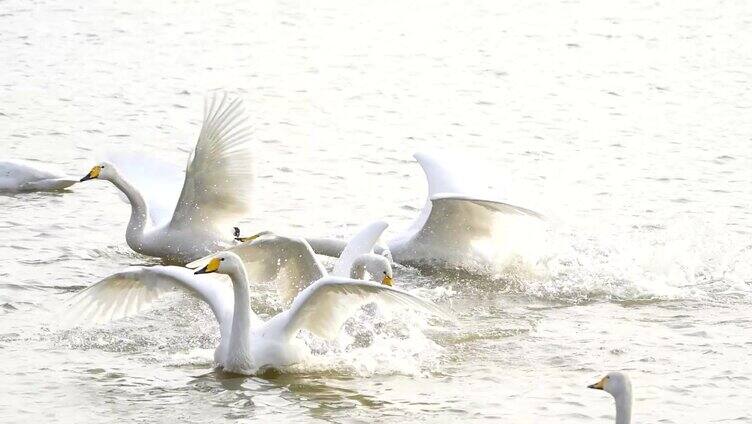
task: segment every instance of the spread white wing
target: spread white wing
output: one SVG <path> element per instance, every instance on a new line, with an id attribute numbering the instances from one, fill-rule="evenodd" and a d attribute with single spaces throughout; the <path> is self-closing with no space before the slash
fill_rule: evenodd
<path id="1" fill-rule="evenodd" d="M 267 234 L 229 249 L 228 250 L 238 255 L 243 262 L 250 283 L 275 282 L 277 290 L 284 303 L 290 303 L 300 291 L 327 274 L 322 265 L 318 262 L 312 249 L 304 239 L 287 237 L 271 234 Z M 203 258 L 188 264 L 188 268 L 196 268 L 202 266 L 212 255 Z"/>
<path id="2" fill-rule="evenodd" d="M 232 288 L 229 281 L 217 276 L 195 276 L 191 270 L 182 267 L 166 266 L 132 268 L 109 276 L 75 295 L 69 302 L 69 308 L 64 316 L 69 324 L 97 324 L 135 315 L 145 310 L 156 299 L 168 292 L 181 289 L 199 298 L 208 304 L 220 325 L 223 332 L 228 329 L 232 318 L 232 309 L 234 304 Z"/>
<path id="3" fill-rule="evenodd" d="M 294 337 L 298 330 L 305 329 L 322 338 L 329 339 L 336 337 L 345 321 L 353 314 L 355 310 L 366 304 L 373 302 L 390 305 L 395 305 L 425 311 L 446 318 L 447 316 L 440 308 L 431 302 L 420 298 L 400 289 L 365 281 L 334 277 L 325 277 L 308 287 L 297 296 L 289 310 L 273 318 L 273 320 L 280 320 L 281 330 L 287 337 Z"/>
<path id="4" fill-rule="evenodd" d="M 504 256 L 509 248 L 510 222 L 518 218 L 538 220 L 543 219 L 542 215 L 532 210 L 476 195 L 458 191 L 463 190 L 454 172 L 435 158 L 423 153 L 414 154 L 426 174 L 429 188 L 429 197 L 420 215 L 408 230 L 389 242 L 389 247 L 397 262 L 408 263 L 414 261 L 433 260 L 457 263 L 475 261 L 483 262 Z"/>
<path id="5" fill-rule="evenodd" d="M 274 235 L 266 235 L 247 243 L 229 249 L 242 259 L 250 280 L 256 282 L 272 281 L 276 283 L 278 292 L 284 303 L 290 303 L 300 291 L 328 273 L 317 260 L 313 251 L 306 241 L 300 238 L 293 238 Z"/>
<path id="6" fill-rule="evenodd" d="M 500 264 L 518 253 L 521 245 L 519 238 L 525 238 L 528 230 L 539 234 L 540 220 L 545 218 L 535 211 L 495 199 L 481 193 L 482 189 L 477 182 L 468 181 L 465 175 L 459 174 L 456 170 L 464 167 L 452 166 L 426 153 L 416 153 L 414 156 L 424 171 L 428 185 L 428 197 L 420 214 L 407 230 L 388 241 L 388 248 L 395 262 L 407 265 L 414 265 L 429 261 L 461 266 L 469 264 L 486 266 Z M 331 256 L 344 255 L 347 243 L 342 240 L 317 238 L 307 238 L 316 253 Z M 383 249 L 377 245 L 373 247 L 376 253 L 382 253 Z"/>
<path id="7" fill-rule="evenodd" d="M 441 194 L 431 198 L 431 206 L 427 219 L 419 229 L 390 243 L 390 248 L 398 261 L 407 262 L 417 260 L 443 260 L 452 262 L 456 259 L 462 262 L 462 258 L 472 259 L 500 257 L 493 249 L 504 248 L 505 238 L 511 236 L 510 232 L 504 230 L 510 225 L 510 218 L 515 216 L 539 219 L 541 215 L 533 211 L 505 203 L 482 199 L 476 199 L 461 195 Z M 476 248 L 482 245 L 486 252 L 478 252 Z M 487 240 L 492 240 L 492 243 L 482 243 Z"/>
<path id="8" fill-rule="evenodd" d="M 349 241 L 339 257 L 332 272 L 332 276 L 349 277 L 352 265 L 356 258 L 361 255 L 373 252 L 375 244 L 388 226 L 388 224 L 382 221 L 377 221 L 366 226 L 361 230 Z"/>
<path id="9" fill-rule="evenodd" d="M 251 147 L 251 129 L 246 123 L 247 118 L 241 100 L 237 98 L 231 99 L 225 94 L 221 97 L 214 96 L 207 100 L 202 128 L 195 149 L 189 158 L 182 190 L 170 223 L 171 228 L 175 229 L 211 225 L 215 227 L 230 226 L 250 211 L 253 179 L 253 157 Z"/>

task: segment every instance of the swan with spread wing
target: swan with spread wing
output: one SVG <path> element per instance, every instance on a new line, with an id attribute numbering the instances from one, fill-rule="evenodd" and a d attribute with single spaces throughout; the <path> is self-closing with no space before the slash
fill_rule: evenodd
<path id="1" fill-rule="evenodd" d="M 428 197 L 420 214 L 408 229 L 387 242 L 387 246 L 376 246 L 376 253 L 384 253 L 388 250 L 395 262 L 405 265 L 437 264 L 458 267 L 469 264 L 486 266 L 502 263 L 516 253 L 512 238 L 519 236 L 529 237 L 530 233 L 518 234 L 514 237 L 510 233 L 517 232 L 525 225 L 536 231 L 545 217 L 533 210 L 492 199 L 486 196 L 473 194 L 474 190 L 467 190 L 461 182 L 462 176 L 457 174 L 452 168 L 435 157 L 426 153 L 415 153 L 415 158 L 425 173 L 428 183 Z M 339 256 L 346 245 L 346 241 L 333 239 L 307 238 L 316 253 L 331 256 Z"/>
<path id="2" fill-rule="evenodd" d="M 266 367 L 282 368 L 302 361 L 312 353 L 297 335 L 300 330 L 306 330 L 319 337 L 329 339 L 336 337 L 345 321 L 361 306 L 373 302 L 396 305 L 425 311 L 442 316 L 446 316 L 436 305 L 402 290 L 383 284 L 348 278 L 329 276 L 320 278 L 298 293 L 288 309 L 265 322 L 251 310 L 249 296 L 249 280 L 243 260 L 234 252 L 226 251 L 212 256 L 206 264 L 196 271 L 174 266 L 160 266 L 132 269 L 108 277 L 76 295 L 67 314 L 78 322 L 96 323 L 133 315 L 145 309 L 149 303 L 163 294 L 177 288 L 192 294 L 208 304 L 219 324 L 220 342 L 213 356 L 218 367 L 228 372 L 251 375 Z M 222 279 L 198 276 L 211 273 L 227 274 L 230 278 L 231 286 Z"/>
<path id="3" fill-rule="evenodd" d="M 250 211 L 253 179 L 253 157 L 251 147 L 251 133 L 241 100 L 224 94 L 212 96 L 206 99 L 203 124 L 197 142 L 189 158 L 181 190 L 178 183 L 182 175 L 172 167 L 146 157 L 126 155 L 95 165 L 81 181 L 100 179 L 110 181 L 126 196 L 131 208 L 131 214 L 126 233 L 126 241 L 133 250 L 143 254 L 181 263 L 185 263 L 232 245 L 232 224 Z"/>

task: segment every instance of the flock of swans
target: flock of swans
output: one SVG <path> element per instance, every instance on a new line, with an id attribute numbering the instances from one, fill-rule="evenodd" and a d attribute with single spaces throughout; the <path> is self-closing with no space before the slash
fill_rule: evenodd
<path id="1" fill-rule="evenodd" d="M 426 262 L 451 267 L 470 261 L 477 263 L 492 261 L 493 256 L 476 248 L 476 239 L 493 239 L 496 218 L 509 214 L 540 221 L 544 217 L 535 211 L 465 191 L 445 164 L 425 152 L 414 155 L 428 179 L 429 193 L 423 209 L 408 230 L 383 244 L 379 241 L 388 224 L 380 221 L 367 225 L 349 241 L 327 238 L 288 237 L 264 231 L 244 238 L 235 225 L 250 212 L 253 177 L 251 133 L 241 100 L 225 95 L 207 97 L 201 131 L 184 172 L 142 155 L 121 155 L 97 164 L 80 181 L 38 169 L 29 162 L 0 161 L 0 192 L 14 193 L 65 189 L 77 183 L 93 180 L 110 181 L 126 198 L 132 209 L 125 236 L 129 248 L 145 255 L 160 258 L 172 265 L 130 268 L 107 277 L 80 292 L 71 299 L 66 316 L 70 323 L 78 325 L 98 324 L 138 314 L 163 294 L 179 289 L 207 303 L 219 325 L 220 341 L 213 354 L 217 367 L 231 373 L 254 374 L 265 368 L 281 368 L 303 361 L 312 354 L 297 334 L 303 329 L 322 339 L 336 338 L 346 320 L 367 303 L 415 309 L 445 319 L 452 319 L 441 307 L 395 286 L 392 262 L 410 266 Z M 608 391 L 615 399 L 617 424 L 631 422 L 631 383 L 626 375 L 615 371 L 589 387 Z M 287 309 L 265 321 L 251 310 L 249 295 L 254 283 L 273 282 Z M 338 258 L 330 274 L 319 260 L 317 254 Z"/>

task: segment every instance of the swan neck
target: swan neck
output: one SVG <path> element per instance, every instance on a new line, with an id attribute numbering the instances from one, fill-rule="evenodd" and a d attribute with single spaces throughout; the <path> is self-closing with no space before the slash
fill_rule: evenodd
<path id="1" fill-rule="evenodd" d="M 131 206 L 131 215 L 127 231 L 127 238 L 128 244 L 132 246 L 132 241 L 138 243 L 147 225 L 148 209 L 143 197 L 138 190 L 118 174 L 109 180 L 123 193 L 126 195 Z"/>
<path id="2" fill-rule="evenodd" d="M 622 393 L 615 397 L 616 417 L 615 424 L 631 424 L 631 419 L 632 397 L 630 390 Z"/>
<path id="3" fill-rule="evenodd" d="M 246 352 L 250 347 L 250 333 L 252 312 L 250 306 L 249 292 L 247 275 L 243 268 L 238 268 L 229 274 L 232 281 L 234 296 L 234 306 L 232 326 L 231 330 L 229 348 L 232 351 L 242 351 Z"/>

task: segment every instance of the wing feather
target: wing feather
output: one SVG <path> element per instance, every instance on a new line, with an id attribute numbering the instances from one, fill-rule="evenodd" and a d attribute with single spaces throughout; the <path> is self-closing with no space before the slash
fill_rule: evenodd
<path id="1" fill-rule="evenodd" d="M 239 256 L 243 263 L 250 283 L 261 283 L 270 282 L 275 283 L 279 295 L 284 304 L 289 304 L 299 292 L 328 273 L 316 258 L 312 249 L 305 239 L 289 237 L 268 233 L 252 240 L 233 247 L 227 250 Z M 214 255 L 212 254 L 187 264 L 186 267 L 196 269 L 206 264 Z"/>
<path id="2" fill-rule="evenodd" d="M 253 282 L 275 282 L 280 296 L 285 304 L 290 303 L 301 290 L 326 275 L 326 271 L 316 258 L 314 252 L 305 240 L 301 238 L 294 238 L 269 234 L 229 249 L 240 257 L 244 263 L 249 280 Z"/>
<path id="3" fill-rule="evenodd" d="M 431 197 L 430 201 L 434 204 L 444 201 L 467 202 L 480 206 L 491 212 L 496 212 L 511 215 L 519 215 L 526 216 L 543 220 L 545 216 L 533 210 L 503 202 L 498 201 L 485 198 L 452 193 L 440 193 Z"/>
<path id="4" fill-rule="evenodd" d="M 199 298 L 208 304 L 223 329 L 232 315 L 233 295 L 229 284 L 224 284 L 215 276 L 195 276 L 188 268 L 155 266 L 147 268 L 134 268 L 111 275 L 75 295 L 68 303 L 69 307 L 65 315 L 66 321 L 70 324 L 89 325 L 103 323 L 135 315 L 147 309 L 153 301 L 163 295 L 176 289 L 181 289 Z"/>
<path id="5" fill-rule="evenodd" d="M 426 174 L 429 196 L 421 213 L 408 230 L 389 242 L 389 247 L 397 262 L 408 264 L 424 262 L 445 262 L 456 266 L 502 264 L 514 255 L 520 241 L 511 236 L 529 228 L 532 232 L 543 216 L 535 211 L 480 195 L 470 194 L 472 190 L 462 186 L 467 184 L 452 168 L 426 153 L 415 153 L 415 157 Z"/>
<path id="6" fill-rule="evenodd" d="M 224 96 L 212 96 L 205 104 L 204 122 L 195 148 L 189 158 L 182 190 L 170 224 L 171 228 L 188 228 L 193 225 L 203 225 L 210 224 L 216 227 L 231 225 L 232 221 L 237 221 L 250 211 L 253 179 L 253 156 L 251 148 L 251 129 L 246 123 L 247 119 L 241 99 Z"/>
<path id="7" fill-rule="evenodd" d="M 400 289 L 370 282 L 334 277 L 327 277 L 318 281 L 300 293 L 285 316 L 286 320 L 283 330 L 287 336 L 291 337 L 295 335 L 298 330 L 305 329 L 322 338 L 329 339 L 336 337 L 345 321 L 350 317 L 357 308 L 374 301 L 379 303 L 397 305 L 412 309 L 422 310 L 444 318 L 448 318 L 447 314 L 434 304 Z"/>
<path id="8" fill-rule="evenodd" d="M 521 237 L 525 238 L 525 234 L 517 234 L 526 230 L 537 232 L 542 215 L 534 211 L 506 203 L 460 195 L 448 194 L 438 194 L 431 198 L 427 216 L 422 226 L 416 230 L 390 242 L 390 247 L 398 262 L 407 263 L 425 261 L 442 261 L 461 266 L 472 263 L 503 262 L 513 254 Z"/>

